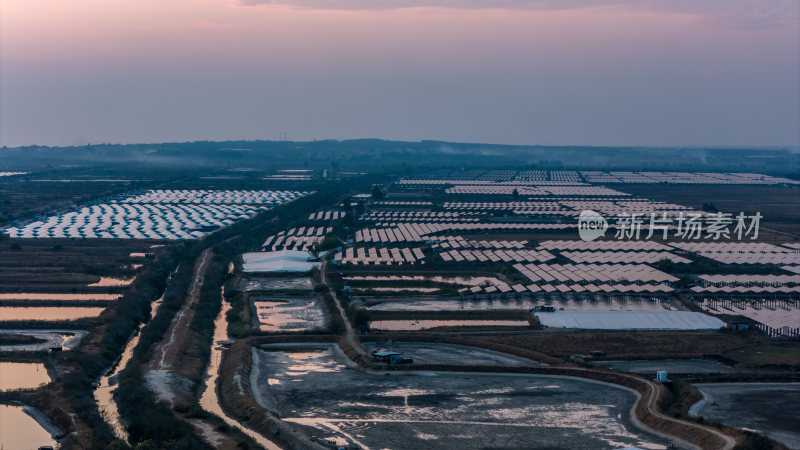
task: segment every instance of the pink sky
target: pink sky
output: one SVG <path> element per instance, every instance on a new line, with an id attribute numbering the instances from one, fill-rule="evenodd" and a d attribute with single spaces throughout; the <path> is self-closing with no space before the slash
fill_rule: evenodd
<path id="1" fill-rule="evenodd" d="M 361 1 L 288 0 L 277 5 L 248 5 L 236 0 L 105 1 L 91 0 L 3 0 L 0 6 L 0 141 L 3 145 L 100 143 L 275 138 L 284 130 L 290 139 L 339 138 L 435 139 L 526 144 L 800 146 L 799 27 L 796 1 L 698 2 L 605 2 L 590 8 L 580 1 L 556 3 L 575 7 L 555 10 L 522 0 L 383 1 L 389 9 L 364 9 L 380 3 Z M 339 9 L 316 10 L 319 3 Z M 502 5 L 505 9 L 486 9 L 486 4 Z"/>

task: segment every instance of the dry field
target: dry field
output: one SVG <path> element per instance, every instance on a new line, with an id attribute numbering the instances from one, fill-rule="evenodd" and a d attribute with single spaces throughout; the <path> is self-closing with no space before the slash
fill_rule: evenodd
<path id="1" fill-rule="evenodd" d="M 0 229 L 9 222 L 21 218 L 29 218 L 33 215 L 46 213 L 54 209 L 70 207 L 74 204 L 92 200 L 121 192 L 131 188 L 138 183 L 132 180 L 102 181 L 96 181 L 100 178 L 88 179 L 80 179 L 62 174 L 35 174 L 4 179 L 0 178 Z"/>
<path id="2" fill-rule="evenodd" d="M 791 358 L 787 358 L 787 346 L 770 343 L 764 337 L 755 333 L 745 334 L 737 334 L 721 331 L 682 331 L 678 332 L 662 331 L 592 331 L 570 330 L 546 330 L 539 332 L 515 335 L 497 336 L 478 336 L 462 337 L 463 343 L 490 348 L 499 345 L 513 353 L 531 351 L 557 358 L 565 358 L 577 353 L 585 355 L 595 350 L 606 352 L 608 358 L 616 359 L 687 358 L 701 358 L 705 356 L 722 356 L 744 364 L 784 364 L 791 363 Z M 790 350 L 798 348 L 795 344 L 789 346 Z M 757 352 L 758 360 L 752 357 Z M 799 363 L 795 359 L 794 366 Z"/>
<path id="3" fill-rule="evenodd" d="M 0 243 L 0 292 L 14 293 L 29 292 L 71 293 L 121 292 L 125 286 L 87 286 L 100 281 L 100 276 L 128 279 L 136 275 L 138 266 L 147 260 L 139 254 L 160 252 L 164 247 L 150 247 L 159 244 L 154 241 L 129 240 L 85 239 L 3 239 Z"/>
<path id="4" fill-rule="evenodd" d="M 629 193 L 651 199 L 699 208 L 705 203 L 712 203 L 719 211 L 736 215 L 741 212 L 748 214 L 761 213 L 763 217 L 761 225 L 762 234 L 759 239 L 779 243 L 800 239 L 800 189 L 792 187 L 745 185 L 659 185 L 625 185 L 619 189 Z M 771 229 L 780 233 L 768 233 Z"/>

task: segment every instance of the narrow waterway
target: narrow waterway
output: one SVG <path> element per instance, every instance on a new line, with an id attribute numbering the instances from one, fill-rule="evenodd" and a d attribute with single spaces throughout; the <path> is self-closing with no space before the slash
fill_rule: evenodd
<path id="1" fill-rule="evenodd" d="M 133 355 L 133 352 L 140 339 L 142 329 L 148 322 L 143 322 L 126 344 L 120 358 L 115 365 L 111 367 L 105 375 L 100 378 L 99 383 L 94 392 L 94 396 L 99 409 L 105 420 L 111 427 L 116 437 L 121 440 L 128 442 L 128 433 L 119 413 L 118 408 L 113 396 L 117 383 L 116 375 L 120 373 L 127 365 Z M 150 315 L 151 319 L 155 316 L 163 299 L 163 296 L 151 303 L 151 311 Z"/>
<path id="2" fill-rule="evenodd" d="M 205 373 L 205 387 L 201 395 L 200 404 L 203 409 L 220 417 L 229 425 L 237 428 L 252 438 L 260 445 L 269 450 L 280 450 L 279 446 L 262 435 L 243 425 L 233 418 L 228 416 L 223 410 L 220 404 L 216 387 L 224 349 L 223 345 L 230 339 L 227 333 L 228 324 L 226 314 L 232 307 L 222 296 L 221 289 L 222 305 L 221 309 L 215 320 L 213 338 L 209 363 Z"/>

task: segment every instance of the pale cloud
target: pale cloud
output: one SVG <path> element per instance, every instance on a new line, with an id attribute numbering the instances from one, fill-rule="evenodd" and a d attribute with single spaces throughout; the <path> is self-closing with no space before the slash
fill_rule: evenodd
<path id="1" fill-rule="evenodd" d="M 796 25 L 800 19 L 800 3 L 796 0 L 701 0 L 551 0 L 239 0 L 241 5 L 254 6 L 282 5 L 305 9 L 326 10 L 387 10 L 413 8 L 480 9 L 506 9 L 540 11 L 559 11 L 592 8 L 610 8 L 644 12 L 665 13 L 693 15 L 714 25 L 719 26 L 754 29 Z"/>
<path id="2" fill-rule="evenodd" d="M 800 147 L 800 43 L 796 1 L 691 0 L 650 1 L 392 0 L 123 0 L 114 3 L 103 0 L 0 0 L 0 145 L 62 144 L 275 138 L 282 132 L 297 140 L 375 137 L 404 140 L 426 139 L 517 144 Z M 242 2 L 260 2 L 261 6 L 242 6 Z"/>

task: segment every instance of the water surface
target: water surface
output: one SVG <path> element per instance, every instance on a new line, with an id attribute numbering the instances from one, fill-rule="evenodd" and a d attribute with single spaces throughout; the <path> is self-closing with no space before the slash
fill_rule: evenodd
<path id="1" fill-rule="evenodd" d="M 0 391 L 5 391 L 21 389 L 34 389 L 50 382 L 51 380 L 43 363 L 13 362 L 4 361 L 0 363 Z"/>
<path id="2" fill-rule="evenodd" d="M 539 375 L 430 372 L 370 372 L 348 365 L 346 358 L 334 344 L 325 348 L 306 349 L 266 346 L 262 349 L 255 349 L 253 375 L 256 401 L 312 436 L 340 445 L 351 445 L 366 449 L 399 448 L 439 448 L 456 450 L 470 448 L 528 448 L 535 446 L 553 448 L 590 448 L 594 449 L 635 447 L 645 449 L 664 449 L 667 440 L 637 428 L 630 420 L 630 410 L 636 398 L 633 392 L 617 387 L 575 378 Z"/>
<path id="3" fill-rule="evenodd" d="M 408 331 L 421 330 L 442 327 L 490 327 L 494 326 L 513 327 L 527 327 L 530 325 L 528 321 L 510 320 L 379 320 L 370 322 L 370 328 L 389 331 Z"/>
<path id="4" fill-rule="evenodd" d="M 101 307 L 22 307 L 0 306 L 0 321 L 28 321 L 32 320 L 39 321 L 55 321 L 74 320 L 86 318 L 91 318 L 99 316 L 105 308 Z"/>
<path id="5" fill-rule="evenodd" d="M 0 404 L 0 448 L 9 450 L 24 449 L 36 449 L 42 446 L 52 446 L 56 449 L 58 444 L 46 430 L 41 426 L 29 415 L 25 412 L 21 406 L 9 405 Z"/>
<path id="6" fill-rule="evenodd" d="M 223 344 L 229 340 L 227 329 L 228 324 L 226 314 L 232 307 L 223 297 L 221 310 L 215 320 L 212 345 L 209 363 L 205 373 L 205 386 L 200 399 L 200 404 L 202 408 L 222 418 L 227 424 L 240 430 L 252 438 L 260 445 L 269 450 L 281 450 L 278 446 L 262 435 L 247 427 L 243 426 L 225 413 L 219 401 L 217 389 L 217 384 L 223 353 Z"/>

